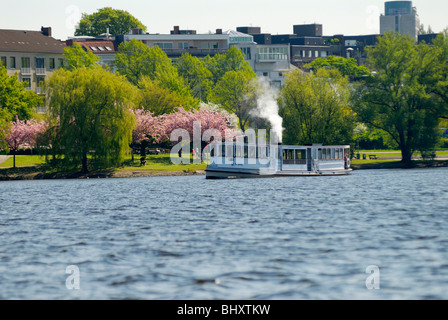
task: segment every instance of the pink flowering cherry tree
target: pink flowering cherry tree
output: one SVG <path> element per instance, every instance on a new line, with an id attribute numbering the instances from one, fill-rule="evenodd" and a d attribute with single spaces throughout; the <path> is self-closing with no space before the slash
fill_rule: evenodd
<path id="1" fill-rule="evenodd" d="M 15 121 L 11 122 L 11 126 L 7 132 L 5 139 L 8 146 L 10 150 L 13 154 L 13 167 L 16 168 L 16 154 L 20 147 L 27 147 L 34 148 L 36 145 L 36 138 L 38 134 L 44 132 L 46 128 L 44 122 L 39 122 L 33 119 L 27 121 L 23 120 L 19 120 L 17 116 Z"/>

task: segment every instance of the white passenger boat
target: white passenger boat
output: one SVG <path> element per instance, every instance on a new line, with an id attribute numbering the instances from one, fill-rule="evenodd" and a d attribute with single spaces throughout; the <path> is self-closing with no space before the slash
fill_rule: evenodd
<path id="1" fill-rule="evenodd" d="M 213 143 L 210 146 L 210 163 L 206 169 L 206 179 L 233 178 L 264 177 L 289 176 L 313 176 L 336 175 L 347 175 L 352 171 L 350 168 L 350 146 L 346 145 L 340 146 L 331 146 L 315 145 L 305 146 L 267 145 L 261 146 L 253 144 L 243 144 L 229 142 Z"/>

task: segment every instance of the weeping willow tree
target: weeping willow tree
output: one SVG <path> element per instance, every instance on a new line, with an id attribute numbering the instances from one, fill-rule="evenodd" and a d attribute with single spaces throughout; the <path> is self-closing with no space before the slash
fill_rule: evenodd
<path id="1" fill-rule="evenodd" d="M 82 173 L 88 172 L 90 168 L 98 169 L 121 165 L 132 139 L 132 132 L 135 126 L 135 119 L 129 110 L 133 107 L 136 89 L 123 77 L 112 73 L 100 67 L 88 68 L 82 67 L 71 71 L 60 69 L 54 73 L 49 82 L 48 90 L 49 130 L 48 136 L 54 157 L 60 160 L 61 166 L 67 169 L 76 170 L 81 166 Z"/>

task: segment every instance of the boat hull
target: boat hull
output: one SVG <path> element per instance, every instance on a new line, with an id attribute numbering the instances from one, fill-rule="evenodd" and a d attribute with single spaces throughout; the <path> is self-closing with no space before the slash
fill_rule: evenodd
<path id="1" fill-rule="evenodd" d="M 307 171 L 292 171 L 270 172 L 262 172 L 254 170 L 253 171 L 247 170 L 232 170 L 206 169 L 206 179 L 218 179 L 241 178 L 261 178 L 278 177 L 309 176 L 338 176 L 349 175 L 353 169 L 341 170 L 332 170 L 315 172 Z"/>

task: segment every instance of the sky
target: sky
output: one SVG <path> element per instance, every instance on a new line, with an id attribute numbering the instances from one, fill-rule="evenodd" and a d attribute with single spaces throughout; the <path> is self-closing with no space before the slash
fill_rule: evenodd
<path id="1" fill-rule="evenodd" d="M 202 33 L 215 32 L 216 29 L 233 30 L 240 26 L 248 26 L 261 27 L 262 33 L 281 34 L 293 34 L 293 25 L 316 23 L 322 24 L 324 35 L 344 34 L 348 35 L 379 34 L 379 15 L 384 12 L 384 0 L 224 0 L 125 0 L 56 0 L 24 0 L 20 1 L 2 0 L 9 3 L 4 3 L 0 12 L 0 29 L 40 30 L 41 26 L 52 27 L 53 37 L 64 40 L 73 35 L 82 13 L 91 14 L 104 7 L 125 10 L 141 21 L 147 28 L 147 32 L 154 33 L 169 34 L 175 25 L 182 29 L 190 29 Z M 413 0 L 413 4 L 416 8 L 422 24 L 426 27 L 430 26 L 434 32 L 440 32 L 448 27 L 448 0 Z"/>

